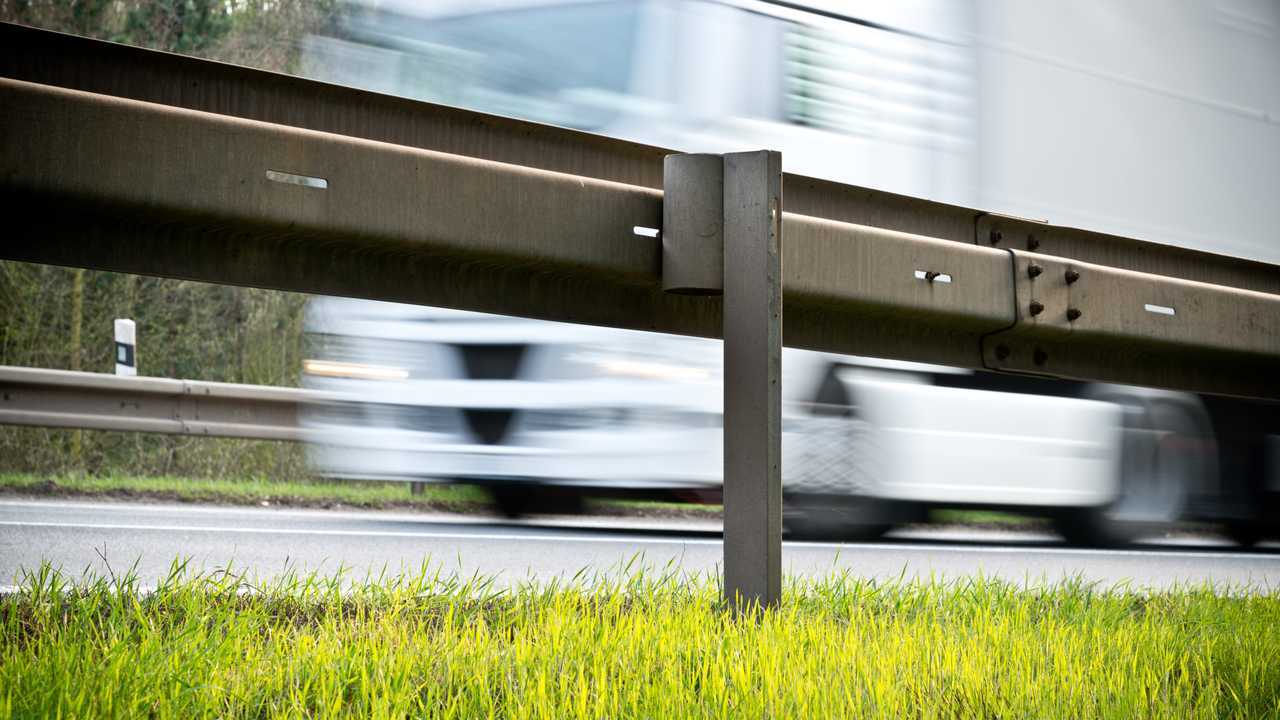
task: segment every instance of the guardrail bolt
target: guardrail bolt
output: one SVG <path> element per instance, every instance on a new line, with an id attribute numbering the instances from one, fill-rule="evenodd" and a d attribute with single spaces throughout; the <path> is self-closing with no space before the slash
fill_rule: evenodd
<path id="1" fill-rule="evenodd" d="M 1041 303 L 1036 301 L 1032 301 L 1029 306 L 1030 315 L 1034 316 L 1039 315 L 1044 309 L 1044 305 Z"/>
<path id="2" fill-rule="evenodd" d="M 1032 264 L 1028 266 L 1027 271 L 1028 276 L 1033 279 L 1037 277 L 1042 274 L 1043 270 L 1039 265 Z"/>
<path id="3" fill-rule="evenodd" d="M 1065 273 L 1065 280 L 1067 284 L 1071 284 L 1077 281 L 1080 276 L 1078 272 L 1074 270 L 1068 269 Z"/>
<path id="4" fill-rule="evenodd" d="M 1028 234 L 1027 239 L 1027 249 L 1030 251 L 1034 251 L 1038 249 L 1040 245 L 1039 241 L 1034 234 Z"/>
<path id="5" fill-rule="evenodd" d="M 942 273 L 935 271 L 926 271 L 925 276 L 926 281 L 931 282 Z"/>
<path id="6" fill-rule="evenodd" d="M 1000 361 L 1004 361 L 1010 356 L 1011 352 L 1009 347 L 1005 345 L 998 345 L 995 349 L 996 358 Z"/>
<path id="7" fill-rule="evenodd" d="M 995 230 L 990 231 L 989 239 L 990 243 L 994 245 L 999 243 L 1002 239 L 1002 232 Z"/>
<path id="8" fill-rule="evenodd" d="M 1034 363 L 1038 366 L 1042 366 L 1046 363 L 1048 358 L 1047 353 L 1042 349 L 1038 348 L 1034 350 L 1033 359 Z"/>
<path id="9" fill-rule="evenodd" d="M 1066 313 L 1068 321 L 1074 321 L 1079 318 L 1082 314 L 1080 310 L 1075 308 L 1069 308 Z"/>

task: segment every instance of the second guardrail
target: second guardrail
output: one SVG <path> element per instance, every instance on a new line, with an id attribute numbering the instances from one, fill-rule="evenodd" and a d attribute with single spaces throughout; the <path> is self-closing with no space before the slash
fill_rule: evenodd
<path id="1" fill-rule="evenodd" d="M 162 433 L 209 437 L 233 437 L 264 440 L 301 441 L 302 435 L 297 418 L 302 405 L 323 400 L 320 393 L 300 389 L 149 377 L 125 377 L 95 373 L 20 367 L 0 367 L 0 424 Z"/>

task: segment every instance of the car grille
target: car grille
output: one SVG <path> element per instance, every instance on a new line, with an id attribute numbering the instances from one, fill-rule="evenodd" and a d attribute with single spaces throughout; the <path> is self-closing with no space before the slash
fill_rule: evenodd
<path id="1" fill-rule="evenodd" d="M 455 344 L 454 348 L 459 352 L 468 380 L 514 380 L 520 373 L 522 364 L 528 352 L 528 344 Z M 463 411 L 468 427 L 479 442 L 489 445 L 501 444 L 511 426 L 515 411 L 511 409 L 470 409 Z"/>
<path id="2" fill-rule="evenodd" d="M 469 409 L 464 411 L 468 426 L 479 441 L 489 445 L 498 444 L 505 436 L 510 425 L 514 414 L 513 410 Z"/>
<path id="3" fill-rule="evenodd" d="M 493 344 L 458 344 L 453 346 L 460 354 L 468 378 L 478 380 L 503 380 L 516 378 L 528 347 L 524 344 L 501 345 Z"/>

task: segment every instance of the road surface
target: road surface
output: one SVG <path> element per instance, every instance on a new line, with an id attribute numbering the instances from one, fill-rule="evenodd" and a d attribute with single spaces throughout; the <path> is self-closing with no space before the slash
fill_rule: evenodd
<path id="1" fill-rule="evenodd" d="M 352 577 L 420 568 L 424 562 L 449 572 L 492 574 L 503 584 L 534 578 L 569 577 L 581 569 L 611 571 L 631 561 L 661 568 L 673 563 L 687 573 L 717 572 L 723 549 L 714 523 L 610 518 L 561 518 L 515 523 L 488 518 L 378 512 L 358 512 L 27 499 L 0 499 L 0 585 L 13 585 L 23 569 L 32 570 L 45 560 L 78 577 L 85 570 L 118 573 L 134 565 L 143 585 L 154 584 L 177 557 L 190 558 L 193 566 L 207 570 L 232 566 L 262 579 L 292 569 L 333 573 L 345 566 Z M 1077 575 L 1105 586 L 1126 582 L 1141 587 L 1163 587 L 1188 582 L 1260 589 L 1280 587 L 1280 545 L 1244 550 L 1212 537 L 1148 542 L 1123 551 L 1070 548 L 1050 536 L 1021 533 L 926 530 L 900 533 L 875 543 L 786 542 L 784 546 L 784 571 L 809 576 L 839 571 L 875 578 L 954 578 L 979 574 L 1017 582 L 1046 583 Z"/>

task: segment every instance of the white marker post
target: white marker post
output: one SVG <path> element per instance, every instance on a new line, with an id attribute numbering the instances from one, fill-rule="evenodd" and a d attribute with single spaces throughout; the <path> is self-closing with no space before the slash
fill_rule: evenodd
<path id="1" fill-rule="evenodd" d="M 114 319 L 115 354 L 115 374 L 119 376 L 137 376 L 136 351 L 136 326 L 134 321 L 130 319 Z"/>

